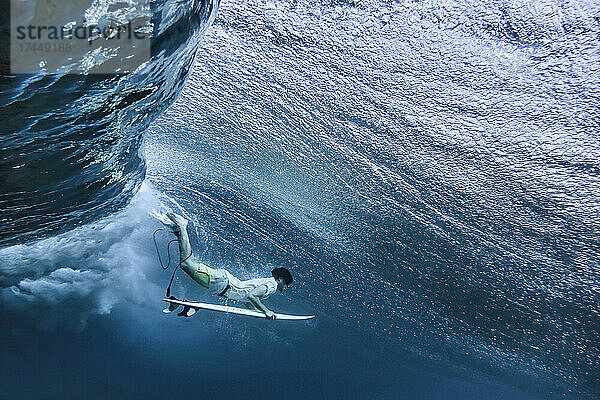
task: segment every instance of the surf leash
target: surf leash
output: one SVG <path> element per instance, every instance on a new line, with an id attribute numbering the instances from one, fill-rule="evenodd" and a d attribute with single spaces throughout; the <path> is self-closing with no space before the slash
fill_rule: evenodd
<path id="1" fill-rule="evenodd" d="M 168 260 L 166 267 L 162 261 L 156 240 L 156 233 L 159 231 L 166 230 L 163 228 L 159 228 L 154 231 L 153 236 L 154 243 L 158 258 L 162 269 L 165 270 L 169 268 L 171 261 L 170 251 L 170 247 L 171 243 L 179 241 L 178 239 L 174 239 L 168 242 L 167 246 Z M 170 296 L 170 291 L 172 283 L 173 282 L 175 273 L 180 266 L 184 262 L 192 256 L 192 252 L 190 248 L 190 254 L 179 262 L 175 267 L 171 276 L 169 284 L 166 290 L 166 297 L 169 298 Z"/>
<path id="2" fill-rule="evenodd" d="M 169 268 L 171 261 L 170 251 L 170 247 L 171 243 L 176 242 L 177 242 L 177 239 L 174 239 L 168 242 L 167 248 L 168 260 L 166 267 L 162 261 L 158 246 L 156 240 L 156 233 L 160 231 L 165 230 L 164 228 L 159 228 L 154 231 L 153 235 L 153 239 L 158 258 L 160 264 L 162 269 L 165 270 Z"/>

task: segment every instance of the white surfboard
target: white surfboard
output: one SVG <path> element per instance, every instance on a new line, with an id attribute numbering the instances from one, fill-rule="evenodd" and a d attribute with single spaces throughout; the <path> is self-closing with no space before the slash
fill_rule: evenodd
<path id="1" fill-rule="evenodd" d="M 214 304 L 206 303 L 184 301 L 175 299 L 168 299 L 166 298 L 162 300 L 176 306 L 180 305 L 189 307 L 194 310 L 203 309 L 250 316 L 261 318 L 266 318 L 265 314 L 259 311 L 252 310 L 235 307 Z M 291 315 L 275 313 L 276 319 L 285 320 L 305 320 L 314 318 L 314 315 L 303 316 L 295 315 Z M 166 312 L 174 311 L 174 307 L 173 310 L 167 311 L 168 309 L 162 310 Z M 193 315 L 193 313 L 187 315 L 189 316 Z"/>

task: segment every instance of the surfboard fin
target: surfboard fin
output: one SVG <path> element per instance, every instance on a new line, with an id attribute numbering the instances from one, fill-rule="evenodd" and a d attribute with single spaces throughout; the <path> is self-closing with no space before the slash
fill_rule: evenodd
<path id="1" fill-rule="evenodd" d="M 170 302 L 168 308 L 163 309 L 163 312 L 166 313 L 170 313 L 176 310 L 179 306 L 179 304 L 171 303 Z M 170 296 L 169 299 L 176 300 L 177 300 L 175 296 Z"/>
<path id="2" fill-rule="evenodd" d="M 176 315 L 180 316 L 189 317 L 190 317 L 194 315 L 197 311 L 197 308 L 193 308 L 189 306 L 184 306 L 184 309 Z"/>

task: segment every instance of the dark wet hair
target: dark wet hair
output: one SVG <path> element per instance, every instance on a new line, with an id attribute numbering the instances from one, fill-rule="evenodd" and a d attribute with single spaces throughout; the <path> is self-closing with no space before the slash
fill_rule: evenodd
<path id="1" fill-rule="evenodd" d="M 281 267 L 277 267 L 279 268 L 276 268 L 271 271 L 273 276 L 275 279 L 280 278 L 281 278 L 285 281 L 286 285 L 290 285 L 293 281 L 293 278 L 291 274 L 288 269 Z"/>

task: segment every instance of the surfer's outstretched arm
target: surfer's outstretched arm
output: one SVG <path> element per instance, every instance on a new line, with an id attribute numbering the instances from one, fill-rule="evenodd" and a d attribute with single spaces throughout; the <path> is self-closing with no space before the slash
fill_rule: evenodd
<path id="1" fill-rule="evenodd" d="M 268 319 L 276 319 L 275 313 L 270 310 L 261 302 L 260 298 L 265 295 L 267 291 L 267 287 L 264 285 L 260 285 L 253 289 L 248 296 L 248 299 L 255 307 L 266 315 Z"/>

